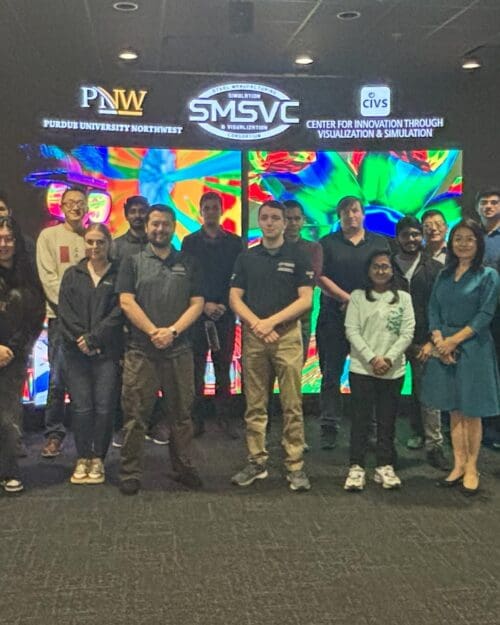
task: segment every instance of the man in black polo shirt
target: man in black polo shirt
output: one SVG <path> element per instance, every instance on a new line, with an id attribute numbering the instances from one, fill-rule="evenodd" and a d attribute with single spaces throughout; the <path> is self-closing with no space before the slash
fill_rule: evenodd
<path id="1" fill-rule="evenodd" d="M 231 395 L 230 369 L 233 353 L 235 329 L 235 317 L 229 306 L 229 284 L 235 260 L 242 250 L 241 238 L 222 229 L 220 225 L 222 213 L 222 199 L 216 192 L 206 192 L 200 199 L 200 210 L 203 220 L 203 227 L 196 232 L 185 237 L 181 249 L 198 259 L 202 271 L 203 283 L 202 293 L 205 300 L 203 314 L 193 326 L 192 335 L 194 360 L 195 394 L 196 398 L 193 409 L 195 436 L 204 433 L 205 397 L 205 375 L 207 354 L 210 349 L 215 375 L 216 386 L 215 403 L 218 422 L 230 438 L 238 438 L 234 420 L 229 413 L 229 399 Z M 208 336 L 213 336 L 212 342 L 218 340 L 219 345 L 209 345 Z"/>
<path id="2" fill-rule="evenodd" d="M 321 448 L 326 449 L 334 449 L 342 411 L 342 403 L 340 389 L 340 381 L 350 346 L 345 335 L 345 311 L 352 290 L 365 287 L 366 267 L 367 260 L 374 251 L 390 251 L 387 240 L 382 236 L 364 230 L 364 209 L 359 199 L 353 196 L 346 196 L 340 200 L 337 206 L 337 212 L 340 222 L 340 229 L 322 238 L 320 242 L 323 248 L 323 274 L 319 280 L 322 290 L 316 333 L 319 359 L 322 374 L 321 395 Z"/>
<path id="3" fill-rule="evenodd" d="M 158 387 L 166 396 L 171 420 L 170 453 L 175 479 L 190 487 L 200 487 L 201 481 L 190 460 L 189 451 L 192 435 L 191 407 L 194 395 L 193 357 L 186 331 L 200 315 L 203 309 L 200 274 L 196 260 L 172 248 L 171 240 L 175 230 L 176 220 L 174 210 L 168 206 L 157 204 L 152 206 L 146 218 L 146 232 L 149 242 L 145 250 L 125 260 L 121 266 L 117 285 L 121 306 L 131 325 L 128 347 L 125 356 L 123 379 L 122 402 L 125 418 L 125 438 L 121 454 L 120 489 L 123 494 L 136 494 L 140 487 L 146 421 L 152 410 Z"/>
<path id="4" fill-rule="evenodd" d="M 290 488 L 295 491 L 310 490 L 310 483 L 303 469 L 304 431 L 301 389 L 302 355 L 303 351 L 299 318 L 312 307 L 313 271 L 308 260 L 296 245 L 284 242 L 285 218 L 285 207 L 278 201 L 267 201 L 259 207 L 258 222 L 262 232 L 262 242 L 257 246 L 241 254 L 236 261 L 231 282 L 230 306 L 243 322 L 243 370 L 245 394 L 247 406 L 245 415 L 247 448 L 249 452 L 248 465 L 231 478 L 233 483 L 240 486 L 247 486 L 268 476 L 266 465 L 268 454 L 265 443 L 266 435 L 268 389 L 272 376 L 277 375 L 283 414 L 283 431 L 282 442 L 285 452 L 285 463 Z"/>
<path id="5" fill-rule="evenodd" d="M 148 240 L 145 231 L 145 220 L 149 207 L 148 200 L 142 196 L 132 196 L 127 198 L 124 205 L 124 214 L 129 224 L 129 228 L 126 233 L 114 239 L 112 253 L 114 258 L 120 261 L 141 251 L 146 247 Z"/>

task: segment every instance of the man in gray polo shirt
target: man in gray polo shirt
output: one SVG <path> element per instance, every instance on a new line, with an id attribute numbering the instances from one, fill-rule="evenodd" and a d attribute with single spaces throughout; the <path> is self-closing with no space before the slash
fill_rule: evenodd
<path id="1" fill-rule="evenodd" d="M 121 266 L 117 285 L 121 307 L 131 323 L 129 342 L 124 363 L 122 401 L 125 418 L 125 438 L 121 453 L 120 489 L 123 494 L 135 495 L 140 488 L 146 424 L 154 404 L 156 391 L 160 388 L 167 398 L 169 416 L 171 421 L 170 454 L 175 479 L 192 489 L 201 486 L 201 481 L 190 459 L 189 450 L 193 431 L 191 417 L 191 408 L 194 396 L 193 356 L 186 331 L 202 313 L 204 301 L 201 288 L 200 271 L 195 259 L 172 248 L 171 240 L 175 230 L 176 220 L 174 209 L 157 203 L 152 206 L 146 218 L 145 227 L 149 243 L 145 250 L 125 260 Z"/>

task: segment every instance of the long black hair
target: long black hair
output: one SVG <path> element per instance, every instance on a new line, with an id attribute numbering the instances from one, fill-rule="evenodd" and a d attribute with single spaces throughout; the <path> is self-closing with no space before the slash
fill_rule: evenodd
<path id="1" fill-rule="evenodd" d="M 399 302 L 399 296 L 395 278 L 396 272 L 394 261 L 390 253 L 386 250 L 377 250 L 372 252 L 367 260 L 365 268 L 366 283 L 365 294 L 367 300 L 371 302 L 375 301 L 372 291 L 374 290 L 374 286 L 369 275 L 369 270 L 374 259 L 378 256 L 386 256 L 389 260 L 392 271 L 392 277 L 388 284 L 388 289 L 393 293 L 393 297 L 389 304 L 394 304 Z"/>
<path id="2" fill-rule="evenodd" d="M 0 228 L 7 228 L 14 238 L 15 244 L 15 249 L 13 257 L 12 278 L 16 285 L 21 287 L 23 286 L 32 287 L 35 285 L 38 287 L 40 283 L 32 262 L 27 252 L 23 236 L 21 231 L 16 221 L 10 216 L 0 217 Z"/>
<path id="3" fill-rule="evenodd" d="M 471 270 L 476 273 L 482 266 L 485 250 L 484 234 L 479 225 L 476 221 L 466 217 L 456 224 L 452 229 L 449 236 L 446 262 L 444 271 L 451 273 L 455 271 L 459 263 L 459 259 L 458 258 L 453 250 L 453 239 L 458 229 L 463 228 L 469 229 L 473 234 L 475 238 L 477 247 L 476 253 L 471 263 Z"/>

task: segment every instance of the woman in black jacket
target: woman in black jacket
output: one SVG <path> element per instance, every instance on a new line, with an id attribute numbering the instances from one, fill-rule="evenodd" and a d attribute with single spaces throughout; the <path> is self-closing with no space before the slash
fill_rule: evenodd
<path id="1" fill-rule="evenodd" d="M 20 479 L 16 455 L 20 431 L 18 421 L 20 399 L 28 357 L 34 342 L 41 331 L 45 314 L 45 303 L 42 289 L 35 271 L 24 246 L 24 240 L 19 228 L 11 217 L 0 217 L 0 485 L 9 494 L 23 491 L 23 485 Z"/>
<path id="2" fill-rule="evenodd" d="M 75 484 L 99 484 L 104 482 L 105 476 L 103 463 L 111 440 L 118 387 L 119 362 L 123 345 L 123 318 L 114 289 L 119 265 L 110 260 L 111 236 L 108 229 L 103 224 L 92 224 L 86 230 L 84 236 L 87 257 L 66 271 L 62 280 L 59 298 L 59 316 L 62 328 L 65 371 L 72 404 L 73 429 L 78 459 L 70 481 Z"/>

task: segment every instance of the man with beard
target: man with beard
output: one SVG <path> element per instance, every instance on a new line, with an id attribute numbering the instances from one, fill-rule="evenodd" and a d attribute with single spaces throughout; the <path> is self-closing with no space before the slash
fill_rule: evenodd
<path id="1" fill-rule="evenodd" d="M 125 217 L 129 224 L 129 228 L 126 233 L 113 240 L 113 257 L 120 261 L 143 250 L 148 242 L 145 230 L 145 218 L 147 214 L 149 206 L 148 200 L 144 197 L 139 195 L 128 197 L 124 205 L 124 211 Z"/>
<path id="2" fill-rule="evenodd" d="M 447 472 L 450 468 L 449 464 L 443 453 L 443 437 L 441 431 L 441 418 L 440 411 L 422 404 L 419 399 L 424 363 L 430 355 L 425 345 L 429 345 L 428 304 L 435 279 L 442 268 L 442 264 L 424 253 L 422 248 L 423 232 L 422 224 L 413 216 L 405 216 L 396 224 L 396 241 L 398 245 L 398 251 L 394 257 L 397 272 L 395 276 L 397 288 L 410 293 L 415 315 L 415 331 L 412 343 L 406 354 L 412 370 L 412 407 L 410 423 L 413 433 L 407 442 L 408 449 L 419 449 L 425 445 L 428 463 L 434 467 Z"/>
<path id="3" fill-rule="evenodd" d="M 131 325 L 124 365 L 122 403 L 125 416 L 125 438 L 121 452 L 120 489 L 123 494 L 135 495 L 141 487 L 142 463 L 147 419 L 152 410 L 158 388 L 166 395 L 170 421 L 170 455 L 175 479 L 191 489 L 201 486 L 201 480 L 191 461 L 189 450 L 193 433 L 191 410 L 194 394 L 193 356 L 187 332 L 202 312 L 204 303 L 199 268 L 195 259 L 174 249 L 171 244 L 176 224 L 175 212 L 171 207 L 155 203 L 146 215 L 145 228 L 149 243 L 143 251 L 125 260 L 121 265 L 117 286 L 120 297 L 120 304 Z"/>

